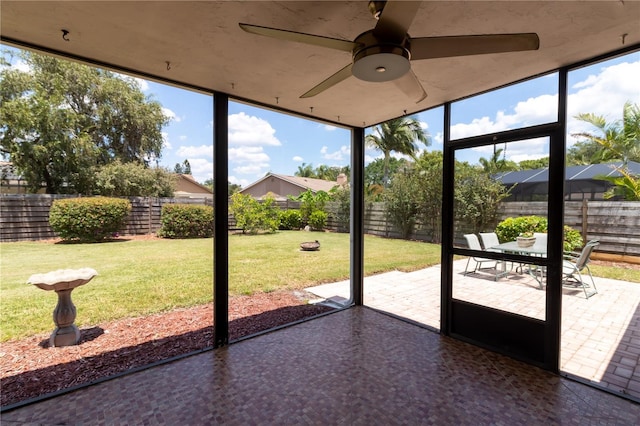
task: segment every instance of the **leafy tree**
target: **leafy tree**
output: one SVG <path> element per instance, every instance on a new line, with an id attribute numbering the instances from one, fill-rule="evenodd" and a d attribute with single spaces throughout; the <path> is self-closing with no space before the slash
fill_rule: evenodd
<path id="1" fill-rule="evenodd" d="M 579 113 L 575 118 L 590 124 L 596 129 L 596 133 L 582 132 L 571 135 L 582 139 L 567 153 L 571 161 L 585 161 L 585 154 L 590 155 L 589 164 L 617 161 L 622 161 L 624 167 L 631 161 L 640 161 L 640 106 L 627 101 L 623 108 L 623 119 L 607 123 L 606 117 L 590 113 Z"/>
<path id="2" fill-rule="evenodd" d="M 520 161 L 518 164 L 520 170 L 533 170 L 548 167 L 549 165 L 549 157 L 545 157 L 537 159 Z"/>
<path id="3" fill-rule="evenodd" d="M 269 233 L 276 232 L 280 224 L 280 214 L 274 198 L 269 196 L 265 197 L 261 202 L 248 195 L 236 193 L 231 198 L 231 203 L 228 210 L 233 214 L 236 220 L 236 225 L 246 232 L 251 234 L 255 234 L 261 231 Z"/>
<path id="4" fill-rule="evenodd" d="M 382 196 L 384 203 L 385 212 L 387 219 L 399 229 L 401 234 L 401 238 L 406 239 L 410 236 L 414 229 L 416 221 L 420 208 L 416 190 L 419 186 L 419 182 L 418 175 L 412 166 L 395 174 L 391 184 L 384 192 Z"/>
<path id="5" fill-rule="evenodd" d="M 471 232 L 477 233 L 491 228 L 497 219 L 497 211 L 499 203 L 510 194 L 500 182 L 492 179 L 486 172 L 476 167 L 471 166 L 466 163 L 457 163 L 455 171 L 454 196 L 454 218 L 469 227 Z"/>
<path id="6" fill-rule="evenodd" d="M 494 152 L 491 158 L 487 159 L 483 157 L 480 158 L 479 161 L 485 172 L 489 174 L 493 174 L 504 171 L 510 171 L 517 170 L 518 168 L 517 164 L 512 161 L 509 161 L 503 156 L 502 160 L 500 157 L 504 150 L 503 148 L 496 149 L 494 144 Z"/>
<path id="7" fill-rule="evenodd" d="M 228 194 L 231 195 L 232 195 L 241 191 L 242 189 L 241 185 L 228 182 Z"/>
<path id="8" fill-rule="evenodd" d="M 28 71 L 10 67 L 4 56 L 1 60 L 4 66 L 0 71 L 0 115 L 2 119 L 0 126 L 0 153 L 10 158 L 16 168 L 29 182 L 29 190 L 36 192 L 44 182 L 47 193 L 90 193 L 93 186 L 93 174 L 99 167 L 118 159 L 124 163 L 135 162 L 147 165 L 149 161 L 160 157 L 163 142 L 161 129 L 168 122 L 159 103 L 146 98 L 133 79 L 117 76 L 110 72 L 68 61 L 25 51 L 18 54 L 29 67 Z"/>
<path id="9" fill-rule="evenodd" d="M 604 197 L 606 200 L 617 196 L 629 201 L 640 201 L 640 177 L 631 173 L 626 167 L 615 167 L 615 170 L 619 172 L 621 176 L 603 176 L 598 178 L 611 182 L 614 186 L 605 192 Z"/>
<path id="10" fill-rule="evenodd" d="M 320 179 L 331 181 L 336 181 L 339 175 L 343 172 L 347 177 L 350 172 L 350 168 L 347 166 L 343 167 L 333 166 L 329 166 L 322 164 L 315 168 L 315 169 L 312 173 L 313 176 L 308 177 L 314 177 Z"/>
<path id="11" fill-rule="evenodd" d="M 95 193 L 104 196 L 140 196 L 163 197 L 172 197 L 175 189 L 175 175 L 165 169 L 159 167 L 153 168 L 146 167 L 139 163 L 123 163 L 117 160 L 112 163 L 102 167 L 99 170 L 95 175 Z"/>
<path id="12" fill-rule="evenodd" d="M 303 164 L 299 166 L 298 165 L 298 169 L 294 174 L 294 176 L 304 177 L 315 178 L 317 177 L 313 168 L 312 164 L 301 163 Z"/>
<path id="13" fill-rule="evenodd" d="M 442 151 L 424 152 L 416 161 L 416 168 L 418 175 L 418 181 L 419 187 L 415 189 L 419 208 L 419 214 L 422 222 L 431 232 L 432 238 L 432 242 L 437 243 L 441 242 L 441 218 L 442 196 L 443 156 Z"/>
<path id="14" fill-rule="evenodd" d="M 582 141 L 577 142 L 568 149 L 566 155 L 566 160 L 567 166 L 574 166 L 596 164 L 601 162 L 601 146 L 594 142 Z"/>
<path id="15" fill-rule="evenodd" d="M 383 186 L 388 186 L 389 168 L 389 161 L 391 152 L 396 152 L 414 157 L 418 148 L 417 141 L 421 142 L 427 146 L 430 146 L 430 138 L 428 134 L 422 127 L 418 120 L 410 117 L 402 117 L 385 122 L 373 128 L 373 133 L 366 136 L 365 141 L 368 145 L 383 152 L 384 158 Z"/>
<path id="16" fill-rule="evenodd" d="M 183 163 L 177 163 L 174 167 L 174 172 L 178 174 L 184 174 L 191 175 L 191 169 L 189 161 L 186 158 Z"/>
<path id="17" fill-rule="evenodd" d="M 378 158 L 365 166 L 364 175 L 364 181 L 365 185 L 378 185 L 384 187 L 385 178 L 384 159 Z M 402 169 L 406 167 L 409 163 L 406 159 L 402 158 L 399 159 L 391 156 L 388 161 L 388 168 L 387 170 L 388 176 L 392 176 Z"/>
<path id="18" fill-rule="evenodd" d="M 229 196 L 230 196 L 242 190 L 242 186 L 241 185 L 228 182 L 228 192 Z M 203 185 L 207 187 L 213 191 L 214 189 L 214 180 L 212 179 L 208 179 L 203 182 Z"/>
<path id="19" fill-rule="evenodd" d="M 309 189 L 295 197 L 288 197 L 293 200 L 301 202 L 300 211 L 303 223 L 308 224 L 311 216 L 316 211 L 320 211 L 325 212 L 325 207 L 327 202 L 330 201 L 331 197 L 327 192 L 321 190 L 314 193 Z"/>
<path id="20" fill-rule="evenodd" d="M 337 229 L 338 232 L 349 232 L 350 228 L 350 210 L 351 196 L 350 185 L 348 184 L 344 186 L 336 186 L 329 191 L 329 194 L 334 205 L 335 209 L 334 213 L 338 224 Z"/>

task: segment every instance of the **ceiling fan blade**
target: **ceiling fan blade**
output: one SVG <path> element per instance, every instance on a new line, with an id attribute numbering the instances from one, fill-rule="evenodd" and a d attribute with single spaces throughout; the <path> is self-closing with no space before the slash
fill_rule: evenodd
<path id="1" fill-rule="evenodd" d="M 348 40 L 337 39 L 333 38 L 302 33 L 274 28 L 258 26 L 249 24 L 239 23 L 240 28 L 249 33 L 265 36 L 278 39 L 291 41 L 329 48 L 349 52 L 359 45 L 358 44 Z"/>
<path id="2" fill-rule="evenodd" d="M 352 75 L 352 68 L 353 64 L 350 64 L 345 67 L 331 76 L 302 95 L 301 94 L 300 98 L 307 98 L 312 97 L 322 92 L 339 83 Z"/>
<path id="3" fill-rule="evenodd" d="M 413 71 L 409 70 L 405 75 L 395 80 L 394 79 L 394 83 L 400 90 L 417 103 L 421 102 L 423 100 L 427 97 L 427 94 Z"/>
<path id="4" fill-rule="evenodd" d="M 399 44 L 403 42 L 410 26 L 416 15 L 421 3 L 420 1 L 394 1 L 388 0 L 381 13 L 377 24 L 373 31 L 374 36 L 385 41 Z"/>
<path id="5" fill-rule="evenodd" d="M 461 36 L 428 37 L 411 39 L 410 44 L 411 56 L 411 60 L 415 60 L 459 56 L 520 51 L 535 50 L 539 49 L 539 39 L 537 33 L 517 33 L 515 34 L 475 35 Z"/>

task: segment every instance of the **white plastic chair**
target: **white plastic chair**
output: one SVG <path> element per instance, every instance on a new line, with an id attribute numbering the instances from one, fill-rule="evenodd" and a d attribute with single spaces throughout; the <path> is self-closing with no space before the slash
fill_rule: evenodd
<path id="1" fill-rule="evenodd" d="M 496 268 L 498 261 L 491 259 L 481 258 L 472 256 L 468 258 L 467 266 L 466 264 L 464 275 L 474 272 L 476 272 L 481 269 L 483 263 L 491 263 L 493 264 L 492 268 Z M 481 251 L 482 249 L 478 237 L 474 234 L 465 234 L 464 237 L 466 239 L 468 247 L 471 249 Z M 475 265 L 472 271 L 469 270 L 469 266 L 472 259 Z M 496 275 L 494 280 L 498 280 L 498 275 Z"/>
<path id="2" fill-rule="evenodd" d="M 483 245 L 485 250 L 488 251 L 500 251 L 498 250 L 492 250 L 491 248 L 500 244 L 499 241 L 497 234 L 492 232 L 493 233 L 479 233 Z"/>

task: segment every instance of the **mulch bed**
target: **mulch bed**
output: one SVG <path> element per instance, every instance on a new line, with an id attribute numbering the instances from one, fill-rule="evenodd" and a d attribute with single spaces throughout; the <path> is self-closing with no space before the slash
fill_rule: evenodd
<path id="1" fill-rule="evenodd" d="M 49 334 L 41 334 L 23 339 L 0 343 L 0 365 L 1 407 L 60 390 L 91 382 L 138 367 L 213 346 L 213 305 L 209 304 L 145 317 L 123 319 L 81 329 L 81 342 L 75 346 L 49 348 Z M 305 304 L 310 296 L 302 292 L 278 291 L 233 298 L 229 299 L 230 340 L 232 340 L 332 310 L 327 306 Z"/>

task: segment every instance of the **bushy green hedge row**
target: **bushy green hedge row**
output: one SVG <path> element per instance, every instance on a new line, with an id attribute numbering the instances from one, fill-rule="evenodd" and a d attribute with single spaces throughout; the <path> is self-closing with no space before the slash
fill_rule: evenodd
<path id="1" fill-rule="evenodd" d="M 548 224 L 546 217 L 536 216 L 522 216 L 518 217 L 511 217 L 507 218 L 498 224 L 495 231 L 501 243 L 515 240 L 521 233 L 530 232 L 536 232 L 543 233 L 547 232 Z"/>
<path id="2" fill-rule="evenodd" d="M 52 230 L 64 240 L 100 241 L 112 236 L 124 227 L 128 216 L 131 210 L 131 203 L 126 199 L 100 197 L 92 198 L 79 198 L 55 200 L 52 205 L 49 215 L 49 222 Z"/>
<path id="3" fill-rule="evenodd" d="M 500 242 L 514 241 L 520 234 L 528 232 L 537 233 L 546 233 L 548 228 L 548 223 L 546 217 L 536 216 L 509 217 L 498 224 L 495 230 Z M 565 225 L 563 230 L 564 232 L 564 251 L 575 251 L 583 246 L 582 234 L 569 226 Z"/>
<path id="4" fill-rule="evenodd" d="M 158 232 L 158 236 L 166 238 L 206 238 L 213 237 L 214 233 L 214 212 L 213 207 L 209 206 L 185 204 L 167 204 L 162 207 L 161 216 L 161 228 Z"/>
<path id="5" fill-rule="evenodd" d="M 231 196 L 231 203 L 228 210 L 234 215 L 236 222 L 236 226 L 242 229 L 243 233 L 256 234 L 261 232 L 266 233 L 272 233 L 276 232 L 280 225 L 280 214 L 274 198 L 269 196 L 265 197 L 261 202 L 248 195 L 236 193 Z"/>
<path id="6" fill-rule="evenodd" d="M 285 230 L 299 230 L 302 226 L 302 218 L 300 210 L 293 209 L 291 210 L 282 210 L 280 213 L 280 229 Z"/>

